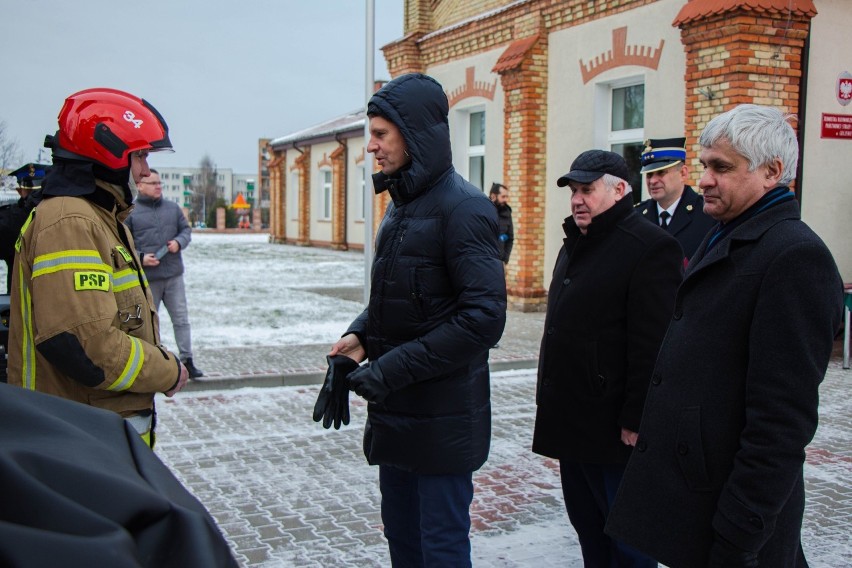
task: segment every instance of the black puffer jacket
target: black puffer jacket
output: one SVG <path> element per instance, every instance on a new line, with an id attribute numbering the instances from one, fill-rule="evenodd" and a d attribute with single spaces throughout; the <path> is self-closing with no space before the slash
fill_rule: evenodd
<path id="1" fill-rule="evenodd" d="M 377 194 L 388 189 L 392 199 L 377 234 L 370 301 L 367 309 L 354 321 L 348 332 L 358 334 L 371 361 L 378 361 L 391 392 L 382 404 L 369 404 L 364 443 L 365 456 L 372 465 L 388 465 L 423 474 L 463 473 L 478 469 L 487 458 L 490 442 L 490 394 L 488 350 L 500 338 L 505 322 L 506 298 L 503 268 L 497 252 L 497 215 L 494 207 L 482 192 L 458 176 L 451 163 L 447 98 L 438 82 L 422 74 L 409 74 L 391 81 L 372 97 L 369 105 L 399 127 L 411 156 L 411 165 L 392 178 L 380 172 L 373 177 Z"/>

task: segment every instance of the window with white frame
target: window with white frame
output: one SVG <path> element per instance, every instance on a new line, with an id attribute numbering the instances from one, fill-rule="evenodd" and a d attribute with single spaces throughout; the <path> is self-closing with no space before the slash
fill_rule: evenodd
<path id="1" fill-rule="evenodd" d="M 290 209 L 290 216 L 291 220 L 298 220 L 299 216 L 299 202 L 300 180 L 299 171 L 290 171 L 289 197 L 289 201 L 288 205 Z"/>
<path id="2" fill-rule="evenodd" d="M 615 83 L 610 86 L 610 115 L 608 139 L 610 150 L 623 156 L 627 163 L 630 174 L 628 181 L 633 188 L 633 199 L 635 203 L 641 201 L 643 192 L 640 160 L 644 145 L 644 83 L 637 81 L 631 83 L 621 84 Z"/>
<path id="3" fill-rule="evenodd" d="M 321 215 L 320 219 L 327 220 L 331 220 L 332 198 L 332 171 L 329 169 L 324 169 L 320 171 L 320 190 L 321 208 L 320 206 Z"/>
<path id="4" fill-rule="evenodd" d="M 468 159 L 468 181 L 480 189 L 484 191 L 485 161 L 485 111 L 472 111 L 468 115 L 467 157 Z"/>

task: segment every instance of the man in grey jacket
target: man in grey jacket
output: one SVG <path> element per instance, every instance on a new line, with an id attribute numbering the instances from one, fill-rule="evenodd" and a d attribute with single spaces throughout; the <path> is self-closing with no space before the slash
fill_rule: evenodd
<path id="1" fill-rule="evenodd" d="M 132 212 L 126 222 L 132 233 L 157 310 L 163 301 L 171 319 L 180 357 L 189 372 L 189 377 L 193 379 L 203 376 L 203 372 L 194 366 L 191 345 L 191 334 L 183 276 L 184 270 L 181 253 L 191 242 L 191 229 L 180 207 L 175 203 L 162 199 L 162 187 L 159 173 L 152 167 L 151 174 L 138 182 L 139 194 Z"/>

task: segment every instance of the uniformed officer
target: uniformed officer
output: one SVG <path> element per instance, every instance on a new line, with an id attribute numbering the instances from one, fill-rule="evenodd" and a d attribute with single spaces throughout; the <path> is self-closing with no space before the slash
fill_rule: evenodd
<path id="1" fill-rule="evenodd" d="M 649 194 L 651 198 L 637 205 L 638 212 L 647 220 L 663 227 L 677 239 L 683 250 L 685 263 L 692 257 L 709 229 L 715 225 L 715 221 L 703 212 L 704 202 L 703 197 L 697 193 L 687 184 L 688 176 L 688 169 L 685 163 L 686 157 L 685 138 L 671 138 L 669 139 L 650 139 L 645 142 L 646 147 L 641 156 L 641 173 L 645 175 Z"/>
<path id="2" fill-rule="evenodd" d="M 38 203 L 41 199 L 41 185 L 50 166 L 45 164 L 29 163 L 15 170 L 9 174 L 17 179 L 17 190 L 19 198 L 16 202 L 0 207 L 0 258 L 7 264 L 7 292 L 11 287 L 12 264 L 15 252 L 15 243 L 21 228 L 30 212 Z"/>

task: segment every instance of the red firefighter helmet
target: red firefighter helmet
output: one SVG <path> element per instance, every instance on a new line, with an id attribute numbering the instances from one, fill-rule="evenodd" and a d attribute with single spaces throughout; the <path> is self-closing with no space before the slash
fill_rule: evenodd
<path id="1" fill-rule="evenodd" d="M 158 151 L 173 150 L 168 135 L 168 128 L 164 119 L 152 105 L 143 99 L 119 90 L 106 88 L 94 88 L 81 91 L 71 95 L 66 99 L 59 116 L 58 148 L 54 147 L 54 154 L 58 157 L 91 160 L 115 171 L 129 167 L 130 153 L 141 150 Z"/>

